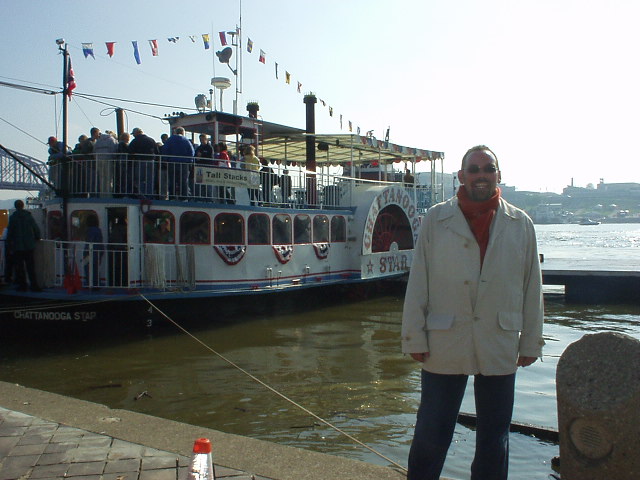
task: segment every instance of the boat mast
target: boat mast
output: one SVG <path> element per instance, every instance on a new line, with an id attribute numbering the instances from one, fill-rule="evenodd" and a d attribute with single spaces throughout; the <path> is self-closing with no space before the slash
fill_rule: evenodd
<path id="1" fill-rule="evenodd" d="M 67 157 L 68 147 L 68 110 L 69 88 L 69 59 L 68 46 L 64 39 L 57 39 L 56 42 L 63 56 L 63 60 L 62 91 L 63 95 L 62 108 L 62 133 L 63 155 L 61 163 L 61 170 L 60 185 L 56 185 L 57 191 L 62 197 L 62 224 L 63 240 L 67 240 L 68 234 L 67 235 L 68 185 L 69 157 Z"/>

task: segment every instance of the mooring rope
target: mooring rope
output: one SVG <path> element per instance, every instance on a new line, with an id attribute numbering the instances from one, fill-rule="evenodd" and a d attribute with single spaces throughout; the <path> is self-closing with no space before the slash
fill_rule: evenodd
<path id="1" fill-rule="evenodd" d="M 404 472 L 408 472 L 405 467 L 392 460 L 380 452 L 362 442 L 348 433 L 319 416 L 269 385 L 241 367 L 234 362 L 218 352 L 202 341 L 186 329 L 171 318 L 142 294 L 139 295 L 165 318 L 180 330 L 215 355 L 270 391 L 322 423 L 348 438 L 352 441 L 390 463 Z"/>

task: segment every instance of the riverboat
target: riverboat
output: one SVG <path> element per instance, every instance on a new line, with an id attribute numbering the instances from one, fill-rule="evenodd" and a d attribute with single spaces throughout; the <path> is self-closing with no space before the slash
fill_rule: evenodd
<path id="1" fill-rule="evenodd" d="M 0 289 L 0 319 L 1 323 L 80 322 L 89 323 L 138 318 L 149 324 L 167 317 L 177 320 L 196 317 L 216 319 L 220 311 L 212 302 L 253 304 L 279 293 L 305 291 L 308 298 L 336 288 L 397 278 L 408 272 L 422 214 L 434 199 L 434 185 L 404 184 L 398 167 L 407 167 L 414 172 L 417 161 L 431 162 L 431 168 L 444 157 L 441 152 L 405 147 L 358 134 L 316 134 L 314 112 L 315 95 L 306 95 L 306 129 L 270 123 L 257 116 L 258 104 L 248 104 L 248 116 L 205 110 L 192 114 L 178 113 L 167 118 L 172 130 L 181 126 L 192 140 L 205 133 L 216 143 L 227 142 L 233 159 L 229 164 L 202 163 L 199 159 L 94 154 L 83 158 L 73 156 L 48 170 L 50 188 L 28 207 L 40 225 L 43 237 L 35 251 L 38 281 L 43 292 L 17 291 L 11 286 Z M 264 165 L 259 172 L 246 168 L 241 152 L 251 144 Z M 169 181 L 181 175 L 186 165 L 190 172 L 187 190 L 180 190 L 179 182 Z M 102 231 L 103 243 L 88 241 L 87 232 L 96 226 Z M 22 163 L 20 156 L 7 150 L 2 154 Z"/>

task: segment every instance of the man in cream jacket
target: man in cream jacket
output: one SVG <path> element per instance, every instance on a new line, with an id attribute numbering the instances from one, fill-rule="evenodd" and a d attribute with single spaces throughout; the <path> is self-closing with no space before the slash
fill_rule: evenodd
<path id="1" fill-rule="evenodd" d="M 515 373 L 518 366 L 529 366 L 542 356 L 543 305 L 540 268 L 534 227 L 529 217 L 522 211 L 503 200 L 497 185 L 500 181 L 499 163 L 495 155 L 487 146 L 476 146 L 464 155 L 458 177 L 462 185 L 455 197 L 430 209 L 423 220 L 416 247 L 405 298 L 402 326 L 402 351 L 422 363 L 422 393 L 408 465 L 410 480 L 435 480 L 439 478 L 454 431 L 468 376 L 473 375 L 477 419 L 476 450 L 471 469 L 471 480 L 507 479 L 508 472 L 508 435 L 513 406 Z"/>

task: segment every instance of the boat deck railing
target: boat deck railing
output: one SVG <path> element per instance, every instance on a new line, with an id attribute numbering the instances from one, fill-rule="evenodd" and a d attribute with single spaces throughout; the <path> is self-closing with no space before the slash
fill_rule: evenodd
<path id="1" fill-rule="evenodd" d="M 192 292 L 197 290 L 201 292 L 215 290 L 219 292 L 246 290 L 254 291 L 258 288 L 277 288 L 283 286 L 281 280 L 273 270 L 265 267 L 263 281 L 252 277 L 251 281 L 239 279 L 213 279 L 213 271 L 208 278 L 196 279 L 196 248 L 206 248 L 209 253 L 211 246 L 204 245 L 147 243 L 143 244 L 107 243 L 98 243 L 75 241 L 42 240 L 36 243 L 35 257 L 37 282 L 46 289 L 64 288 L 70 294 L 82 291 L 107 294 L 150 292 Z"/>
<path id="2" fill-rule="evenodd" d="M 80 290 L 127 290 L 131 293 L 139 289 L 151 289 L 155 291 L 181 291 L 194 290 L 196 286 L 194 245 L 131 244 L 117 243 L 96 243 L 73 241 L 42 240 L 38 243 L 35 251 L 38 278 L 43 287 L 48 288 L 57 287 L 66 288 L 70 294 Z"/>
<path id="3" fill-rule="evenodd" d="M 262 166 L 260 171 L 248 170 L 243 162 L 234 161 L 231 168 L 215 164 L 220 160 L 185 157 L 182 161 L 168 160 L 158 156 L 134 156 L 111 154 L 94 154 L 90 157 L 71 156 L 67 164 L 60 162 L 49 165 L 49 179 L 58 189 L 59 196 L 64 190 L 70 198 L 144 198 L 152 200 L 168 200 L 225 203 L 297 208 L 303 207 L 318 208 L 349 208 L 353 206 L 353 193 L 356 185 L 392 184 L 397 186 L 399 182 L 390 182 L 360 179 L 342 176 L 325 169 L 311 173 L 300 166 L 287 168 L 277 164 Z M 426 186 L 404 186 L 413 190 L 419 212 L 427 209 L 430 198 L 430 189 Z"/>

